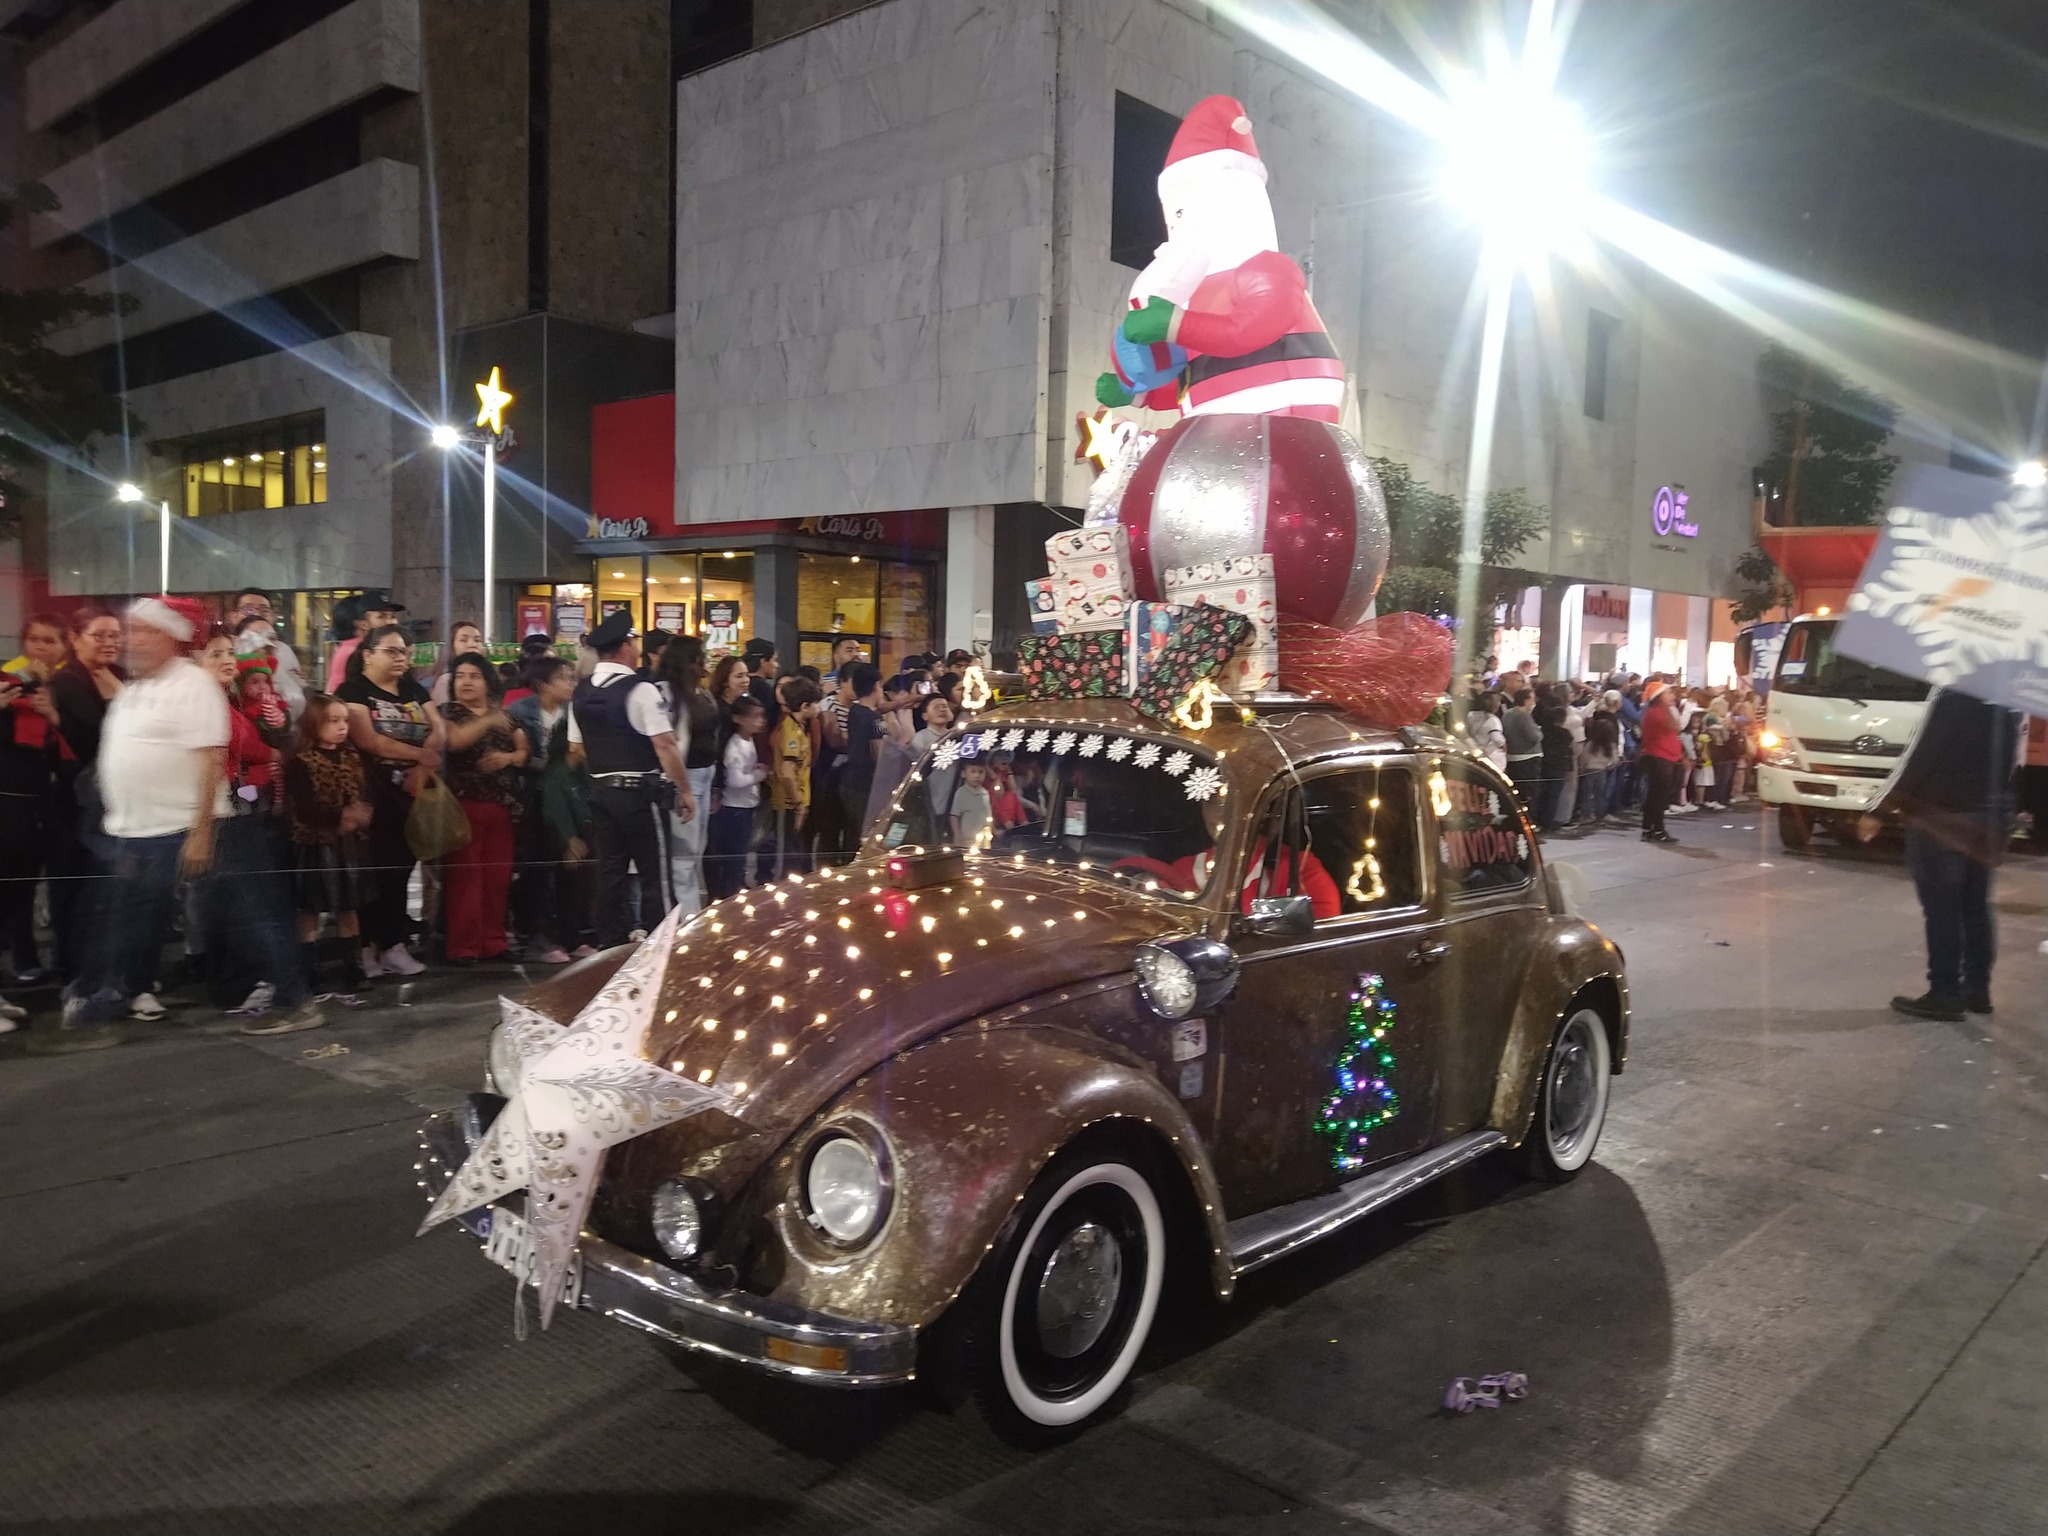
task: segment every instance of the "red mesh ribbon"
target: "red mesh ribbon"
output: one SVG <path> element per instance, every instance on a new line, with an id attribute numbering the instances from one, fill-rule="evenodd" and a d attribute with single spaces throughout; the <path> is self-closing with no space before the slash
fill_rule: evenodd
<path id="1" fill-rule="evenodd" d="M 1449 628 L 1415 612 L 1396 612 L 1342 631 L 1283 613 L 1279 628 L 1279 663 L 1282 686 L 1294 692 L 1323 695 L 1379 725 L 1392 728 L 1424 722 L 1449 684 L 1453 657 L 1453 639 Z"/>

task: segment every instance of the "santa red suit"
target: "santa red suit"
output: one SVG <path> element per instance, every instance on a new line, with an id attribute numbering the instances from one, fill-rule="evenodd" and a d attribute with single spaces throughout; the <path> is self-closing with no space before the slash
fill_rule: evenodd
<path id="1" fill-rule="evenodd" d="M 1301 416 L 1337 423 L 1344 389 L 1343 366 L 1307 293 L 1302 269 L 1279 252 L 1266 178 L 1242 105 L 1230 96 L 1211 96 L 1189 113 L 1175 136 L 1158 183 L 1169 236 L 1136 282 L 1113 348 L 1115 371 L 1098 379 L 1098 399 L 1115 406 L 1141 399 L 1150 409 L 1179 409 L 1184 416 L 1221 413 Z"/>

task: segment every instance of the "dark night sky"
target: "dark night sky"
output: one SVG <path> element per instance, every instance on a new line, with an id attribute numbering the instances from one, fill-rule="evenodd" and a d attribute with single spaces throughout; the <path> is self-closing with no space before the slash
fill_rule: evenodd
<path id="1" fill-rule="evenodd" d="M 1924 4 L 1877 0 L 1590 0 L 1578 10 L 1561 89 L 1583 104 L 1609 158 L 1610 189 L 1643 210 L 1728 248 L 1860 298 L 2029 354 L 2048 351 L 2048 0 Z"/>

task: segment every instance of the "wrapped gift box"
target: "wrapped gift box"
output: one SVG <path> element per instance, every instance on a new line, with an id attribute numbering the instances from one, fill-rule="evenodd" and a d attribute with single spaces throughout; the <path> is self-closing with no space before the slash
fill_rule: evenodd
<path id="1" fill-rule="evenodd" d="M 1254 641 L 1246 643 L 1217 674 L 1217 686 L 1234 696 L 1247 697 L 1255 694 L 1275 691 L 1279 685 L 1279 652 L 1277 646 L 1259 645 Z"/>
<path id="2" fill-rule="evenodd" d="M 1095 698 L 1121 696 L 1125 690 L 1125 632 L 1121 628 L 1090 633 L 1023 636 L 1018 641 L 1018 667 L 1028 698 Z"/>
<path id="3" fill-rule="evenodd" d="M 1120 526 L 1075 529 L 1056 534 L 1046 542 L 1050 574 L 1057 600 L 1059 626 L 1063 632 L 1081 632 L 1123 627 L 1132 597 L 1133 584 L 1126 531 Z"/>
<path id="4" fill-rule="evenodd" d="M 1167 569 L 1162 582 L 1168 601 L 1185 606 L 1203 603 L 1244 614 L 1254 625 L 1254 643 L 1261 648 L 1278 648 L 1278 621 L 1273 557 L 1268 554 L 1238 556 Z"/>
<path id="5" fill-rule="evenodd" d="M 1242 614 L 1217 606 L 1202 603 L 1178 613 L 1171 637 L 1153 661 L 1145 681 L 1131 691 L 1133 705 L 1155 718 L 1166 719 L 1198 681 L 1218 675 L 1252 636 L 1252 622 Z"/>
<path id="6" fill-rule="evenodd" d="M 1164 652 L 1186 611 L 1173 604 L 1149 601 L 1134 601 L 1130 606 L 1126 627 L 1127 637 L 1126 685 L 1129 692 L 1134 692 L 1147 680 L 1157 658 Z"/>
<path id="7" fill-rule="evenodd" d="M 1034 634 L 1057 634 L 1059 622 L 1059 602 L 1054 583 L 1050 577 L 1033 579 L 1024 583 L 1027 600 L 1027 611 L 1030 612 Z"/>

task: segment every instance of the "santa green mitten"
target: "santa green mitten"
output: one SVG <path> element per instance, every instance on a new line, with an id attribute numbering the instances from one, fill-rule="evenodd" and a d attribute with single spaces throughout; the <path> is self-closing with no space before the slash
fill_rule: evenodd
<path id="1" fill-rule="evenodd" d="M 1149 298 L 1144 307 L 1127 313 L 1121 323 L 1122 333 L 1128 341 L 1141 345 L 1151 345 L 1168 341 L 1171 326 L 1176 310 L 1172 302 L 1155 294 Z"/>
<path id="2" fill-rule="evenodd" d="M 1108 407 L 1121 407 L 1130 405 L 1135 397 L 1123 384 L 1114 372 L 1104 372 L 1097 377 L 1095 388 L 1095 397 L 1101 405 Z"/>

